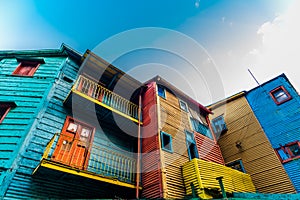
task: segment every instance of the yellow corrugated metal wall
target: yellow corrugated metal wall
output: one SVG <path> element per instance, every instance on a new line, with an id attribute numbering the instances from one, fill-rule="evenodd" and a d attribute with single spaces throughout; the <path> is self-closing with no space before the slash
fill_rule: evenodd
<path id="1" fill-rule="evenodd" d="M 214 114 L 211 118 L 214 118 L 220 115 L 224 114 L 224 118 L 228 129 L 226 133 L 222 134 L 218 140 L 225 162 L 226 164 L 236 160 L 241 159 L 247 174 L 251 175 L 254 185 L 259 192 L 266 193 L 294 193 L 295 190 L 292 184 L 280 162 L 261 127 L 254 115 L 245 97 L 241 96 L 238 98 L 230 101 L 225 104 L 219 106 L 213 105 L 211 107 Z M 240 142 L 242 148 L 238 149 L 236 146 L 236 142 Z"/>
<path id="2" fill-rule="evenodd" d="M 217 163 L 209 162 L 199 159 L 194 159 L 183 166 L 183 175 L 187 194 L 191 195 L 192 193 L 190 184 L 193 183 L 196 191 L 199 197 L 205 199 L 213 197 L 211 192 L 206 191 L 211 190 L 218 191 L 219 194 L 220 189 L 219 181 L 215 179 L 218 177 L 224 177 L 222 179 L 226 192 L 255 192 L 255 188 L 252 182 L 250 175 L 246 174 Z"/>

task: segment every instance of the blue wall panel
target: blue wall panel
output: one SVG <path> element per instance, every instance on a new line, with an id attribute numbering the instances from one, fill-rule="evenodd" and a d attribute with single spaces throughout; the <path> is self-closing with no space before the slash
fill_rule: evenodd
<path id="1" fill-rule="evenodd" d="M 273 148 L 277 148 L 281 145 L 283 146 L 291 142 L 295 141 L 300 140 L 300 98 L 297 92 L 288 80 L 285 75 L 281 75 L 261 85 L 261 87 L 254 88 L 247 93 L 246 97 L 257 118 L 264 130 Z M 294 160 L 283 165 L 286 170 L 296 188 L 297 192 L 300 192 L 300 176 L 295 176 L 295 173 L 299 174 L 299 168 L 295 167 L 297 164 L 299 167 L 299 160 Z M 292 99 L 284 103 L 277 105 L 271 97 L 270 91 L 282 85 L 288 92 L 292 97 Z"/>

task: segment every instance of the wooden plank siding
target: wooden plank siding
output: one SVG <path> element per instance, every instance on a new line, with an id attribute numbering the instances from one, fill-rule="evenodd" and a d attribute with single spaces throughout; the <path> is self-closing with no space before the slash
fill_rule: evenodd
<path id="1" fill-rule="evenodd" d="M 239 159 L 241 159 L 244 167 L 247 174 L 250 174 L 253 182 L 258 191 L 264 193 L 294 193 L 295 190 L 280 162 L 269 142 L 265 134 L 250 107 L 244 95 L 241 96 L 232 100 L 229 98 L 226 104 L 219 104 L 217 103 L 210 106 L 214 114 L 211 119 L 215 118 L 221 115 L 224 117 L 228 131 L 222 134 L 218 141 L 226 164 Z M 236 147 L 237 142 L 241 144 L 241 148 Z"/>
<path id="2" fill-rule="evenodd" d="M 0 165 L 11 169 L 2 175 L 4 180 L 0 192 L 0 198 L 7 199 L 15 198 L 19 199 L 24 198 L 48 198 L 47 188 L 51 188 L 51 180 L 44 180 L 38 177 L 32 177 L 33 170 L 38 166 L 44 150 L 47 144 L 54 134 L 60 131 L 63 125 L 66 116 L 68 112 L 63 106 L 63 102 L 72 86 L 73 82 L 76 78 L 75 73 L 79 68 L 77 64 L 65 54 L 61 51 L 52 53 L 47 49 L 49 56 L 43 58 L 46 64 L 41 64 L 33 76 L 31 77 L 11 75 L 14 70 L 19 64 L 15 58 L 2 58 L 0 65 L 0 91 L 0 101 L 13 101 L 18 105 L 9 112 L 2 124 L 0 124 Z M 30 56 L 40 56 L 39 52 L 33 53 L 31 52 Z M 41 189 L 36 189 L 37 183 L 44 183 L 38 186 Z M 67 76 L 71 80 L 65 81 L 63 78 Z M 27 56 L 25 52 L 22 56 Z M 58 198 L 60 193 L 56 193 Z M 56 185 L 54 181 L 52 185 Z"/>
<path id="3" fill-rule="evenodd" d="M 300 130 L 300 98 L 299 94 L 284 74 L 278 76 L 264 83 L 263 83 L 261 87 L 257 87 L 251 90 L 247 93 L 246 97 L 254 113 L 262 127 L 273 148 L 274 149 L 283 147 L 288 144 L 300 140 L 299 132 Z M 300 164 L 300 159 L 296 157 L 287 162 L 284 162 L 283 165 L 293 184 L 295 188 L 298 193 L 300 192 L 300 178 L 299 174 Z M 279 87 L 283 87 L 291 98 L 287 101 L 278 105 L 273 99 L 270 92 Z"/>

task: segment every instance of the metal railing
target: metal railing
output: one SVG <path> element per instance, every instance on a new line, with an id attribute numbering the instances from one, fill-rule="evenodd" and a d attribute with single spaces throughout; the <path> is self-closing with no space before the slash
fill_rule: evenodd
<path id="1" fill-rule="evenodd" d="M 43 158 L 55 162 L 71 167 L 77 170 L 78 169 L 86 171 L 99 175 L 113 179 L 118 179 L 118 180 L 130 183 L 135 183 L 136 161 L 134 157 L 134 153 L 126 152 L 118 152 L 111 149 L 102 147 L 95 145 L 90 145 L 84 141 L 74 138 L 62 133 L 56 133 L 53 137 L 49 142 L 44 153 Z"/>
<path id="2" fill-rule="evenodd" d="M 73 88 L 74 91 L 74 89 L 79 92 L 86 95 L 91 98 L 97 101 L 118 111 L 135 119 L 138 119 L 138 105 L 137 105 L 133 103 L 121 96 L 111 91 L 106 88 L 87 78 L 81 75 L 80 75 L 75 84 Z"/>
<path id="3" fill-rule="evenodd" d="M 105 176 L 110 176 L 123 181 L 133 183 L 135 182 L 136 164 L 136 159 L 132 157 L 129 157 L 114 151 L 97 146 L 93 148 L 93 152 L 92 152 L 89 164 L 89 170 L 98 174 L 101 174 Z"/>

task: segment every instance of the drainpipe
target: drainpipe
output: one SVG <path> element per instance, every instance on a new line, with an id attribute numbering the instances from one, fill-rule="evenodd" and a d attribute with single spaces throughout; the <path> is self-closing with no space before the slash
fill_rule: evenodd
<path id="1" fill-rule="evenodd" d="M 138 138 L 137 160 L 137 167 L 136 172 L 137 170 L 136 181 L 136 199 L 139 199 L 139 191 L 140 175 L 140 159 L 141 161 L 140 156 L 141 156 L 140 153 L 141 146 L 140 142 L 141 132 L 141 99 L 142 87 L 140 90 L 139 98 L 138 115 L 138 133 L 137 140 Z"/>
<path id="2" fill-rule="evenodd" d="M 157 131 L 158 137 L 159 153 L 161 172 L 161 181 L 162 197 L 163 199 L 167 199 L 168 193 L 166 175 L 165 163 L 164 156 L 162 151 L 161 135 L 160 133 L 161 129 L 161 119 L 160 104 L 160 100 L 158 94 L 157 88 L 157 84 L 155 82 L 155 92 L 156 100 L 157 122 L 158 127 Z"/>

